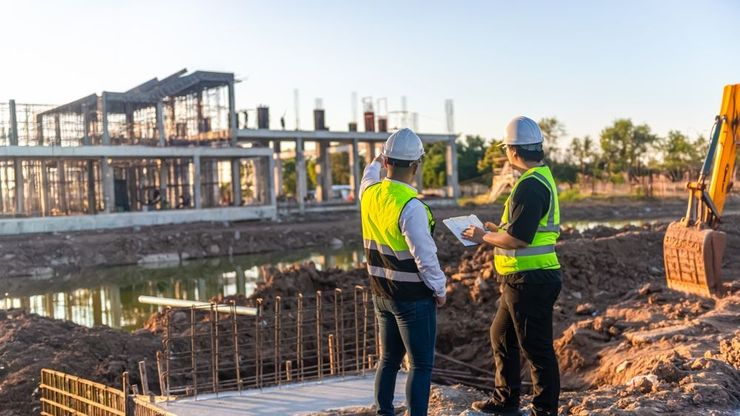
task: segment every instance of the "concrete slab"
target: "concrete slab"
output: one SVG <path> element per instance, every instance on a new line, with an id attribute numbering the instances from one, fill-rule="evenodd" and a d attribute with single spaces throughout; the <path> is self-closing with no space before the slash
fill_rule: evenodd
<path id="1" fill-rule="evenodd" d="M 325 410 L 359 406 L 371 406 L 374 401 L 374 373 L 363 376 L 356 376 L 341 378 L 334 378 L 322 381 L 287 385 L 256 390 L 221 393 L 217 399 L 215 395 L 199 396 L 196 401 L 191 398 L 179 399 L 166 405 L 160 404 L 162 408 L 178 416 L 193 416 L 200 415 L 223 416 L 304 415 Z M 395 390 L 395 406 L 405 403 L 405 393 L 406 373 L 399 373 Z"/>
<path id="2" fill-rule="evenodd" d="M 16 218 L 0 219 L 0 235 L 10 235 L 74 231 L 121 228 L 139 226 L 151 226 L 167 224 L 179 224 L 192 222 L 213 221 L 221 222 L 226 221 L 238 221 L 264 219 L 273 219 L 278 214 L 275 205 L 263 205 L 261 206 L 229 207 L 201 209 L 188 209 L 107 214 L 24 218 Z"/>

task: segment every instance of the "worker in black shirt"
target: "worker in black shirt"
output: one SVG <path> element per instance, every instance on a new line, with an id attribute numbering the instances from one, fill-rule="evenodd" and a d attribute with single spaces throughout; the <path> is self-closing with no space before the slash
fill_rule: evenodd
<path id="1" fill-rule="evenodd" d="M 553 346 L 552 315 L 553 306 L 561 289 L 561 275 L 559 262 L 555 250 L 555 244 L 559 235 L 560 215 L 556 185 L 549 168 L 543 163 L 544 155 L 542 134 L 536 122 L 526 117 L 517 117 L 509 123 L 504 143 L 508 160 L 512 167 L 522 173 L 505 204 L 500 226 L 489 222 L 485 224 L 487 231 L 471 225 L 462 235 L 469 240 L 494 246 L 494 261 L 501 285 L 501 295 L 498 309 L 490 329 L 495 369 L 495 386 L 492 398 L 473 403 L 472 408 L 481 412 L 507 416 L 520 415 L 519 406 L 521 385 L 520 374 L 520 349 L 530 365 L 533 387 L 532 416 L 557 415 L 560 387 L 558 363 Z"/>

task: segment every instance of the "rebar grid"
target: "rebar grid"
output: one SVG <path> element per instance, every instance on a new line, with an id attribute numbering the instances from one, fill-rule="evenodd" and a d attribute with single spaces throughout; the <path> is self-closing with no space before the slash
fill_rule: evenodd
<path id="1" fill-rule="evenodd" d="M 293 300 L 277 297 L 268 300 L 256 299 L 257 316 L 245 316 L 220 312 L 212 308 L 168 309 L 165 313 L 165 327 L 159 377 L 163 394 L 194 396 L 205 393 L 218 393 L 225 390 L 238 390 L 279 385 L 286 383 L 300 382 L 350 374 L 363 374 L 373 366 L 379 353 L 374 316 L 369 304 L 369 290 L 358 285 L 350 295 L 338 289 L 307 296 L 299 293 Z"/>

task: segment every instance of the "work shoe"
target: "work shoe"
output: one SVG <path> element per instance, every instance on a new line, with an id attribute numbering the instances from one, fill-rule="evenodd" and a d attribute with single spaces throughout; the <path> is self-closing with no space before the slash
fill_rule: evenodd
<path id="1" fill-rule="evenodd" d="M 492 399 L 487 399 L 489 400 L 484 400 L 473 402 L 472 409 L 479 412 L 501 416 L 520 416 L 521 414 L 518 406 L 505 406 L 499 403 Z"/>

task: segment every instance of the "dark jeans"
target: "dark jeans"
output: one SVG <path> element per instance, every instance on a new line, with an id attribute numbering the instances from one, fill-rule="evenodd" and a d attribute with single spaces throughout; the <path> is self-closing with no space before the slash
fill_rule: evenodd
<path id="1" fill-rule="evenodd" d="M 560 389 L 559 370 L 553 346 L 552 313 L 554 303 L 561 289 L 560 279 L 539 283 L 502 283 L 500 304 L 490 329 L 491 340 L 495 365 L 495 381 L 494 400 L 501 404 L 509 406 L 519 406 L 521 385 L 520 374 L 520 347 L 524 356 L 530 362 L 533 387 L 533 404 L 536 414 L 557 414 Z"/>
<path id="2" fill-rule="evenodd" d="M 433 297 L 414 301 L 395 301 L 373 295 L 376 315 L 378 319 L 380 342 L 382 352 L 375 378 L 375 398 L 378 415 L 395 415 L 393 404 L 396 377 L 405 354 L 408 353 L 411 368 L 406 384 L 406 399 L 411 416 L 420 416 L 427 415 L 427 411 L 434 358 L 436 334 L 436 305 Z"/>

